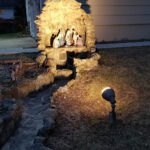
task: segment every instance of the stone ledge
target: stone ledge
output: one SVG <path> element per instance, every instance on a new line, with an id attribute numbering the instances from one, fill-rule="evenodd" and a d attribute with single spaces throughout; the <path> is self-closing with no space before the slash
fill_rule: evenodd
<path id="1" fill-rule="evenodd" d="M 91 58 L 83 59 L 74 58 L 74 64 L 76 68 L 76 72 L 79 73 L 81 71 L 88 71 L 93 69 L 98 66 L 98 61 L 101 57 L 99 54 L 95 53 L 94 52 L 94 56 L 93 54 Z"/>
<path id="2" fill-rule="evenodd" d="M 14 87 L 12 88 L 8 91 L 4 91 L 2 94 L 4 98 L 11 97 L 18 99 L 23 98 L 27 96 L 28 96 L 29 93 L 37 91 L 42 88 L 42 87 L 50 84 L 54 82 L 54 77 L 53 73 L 52 73 L 48 71 L 49 72 L 45 72 L 39 75 L 38 75 L 36 79 L 28 79 L 24 80 L 22 84 Z"/>
<path id="3" fill-rule="evenodd" d="M 45 51 L 47 53 L 48 55 L 48 53 L 53 51 L 54 52 L 58 51 L 59 52 L 63 51 L 67 52 L 71 52 L 78 53 L 90 51 L 90 49 L 89 49 L 85 46 L 80 47 L 70 46 L 71 47 L 67 47 L 53 48 L 46 48 Z"/>
<path id="4" fill-rule="evenodd" d="M 72 75 L 73 73 L 73 71 L 68 69 L 58 69 L 56 70 L 52 70 L 53 73 L 55 77 L 68 77 Z"/>

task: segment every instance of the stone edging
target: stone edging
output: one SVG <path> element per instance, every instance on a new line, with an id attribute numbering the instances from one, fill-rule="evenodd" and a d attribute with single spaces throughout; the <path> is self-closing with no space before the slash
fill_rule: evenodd
<path id="1" fill-rule="evenodd" d="M 5 143 L 14 132 L 18 125 L 21 119 L 22 115 L 22 108 L 20 103 L 14 99 L 5 99 L 7 100 L 3 100 L 0 105 L 0 137 L 3 137 L 1 138 L 0 139 L 0 147 Z"/>
<path id="2" fill-rule="evenodd" d="M 2 147 L 8 140 L 17 128 L 22 116 L 22 108 L 20 103 L 14 99 L 5 99 L 7 100 L 3 100 L 0 106 L 0 137 L 4 137 L 2 138 L 0 138 L 0 147 Z M 49 148 L 45 146 L 44 147 L 44 142 L 45 142 L 49 134 L 55 127 L 55 121 L 57 114 L 56 109 L 52 108 L 50 108 L 45 112 L 44 113 L 43 126 L 38 130 L 37 135 L 34 139 L 34 141 L 31 147 L 30 146 L 30 150 L 53 150 Z"/>
<path id="3" fill-rule="evenodd" d="M 35 136 L 34 143 L 31 150 L 53 150 L 49 148 L 44 146 L 44 143 L 47 138 L 49 134 L 55 127 L 55 121 L 57 114 L 56 109 L 52 108 L 49 108 L 45 114 L 44 113 L 45 117 L 43 120 L 43 127 L 40 129 L 39 130 L 36 137 Z"/>

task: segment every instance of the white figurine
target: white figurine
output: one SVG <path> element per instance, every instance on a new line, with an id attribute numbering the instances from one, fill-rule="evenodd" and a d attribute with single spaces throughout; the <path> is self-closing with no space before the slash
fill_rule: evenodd
<path id="1" fill-rule="evenodd" d="M 65 42 L 63 33 L 59 30 L 58 35 L 54 38 L 53 45 L 54 48 L 58 48 L 62 46 L 64 46 Z"/>
<path id="2" fill-rule="evenodd" d="M 73 31 L 73 40 L 74 46 L 77 46 L 77 40 L 79 35 L 78 34 L 74 29 L 72 29 Z"/>
<path id="3" fill-rule="evenodd" d="M 66 46 L 71 46 L 73 44 L 73 40 L 72 31 L 71 31 L 68 29 L 67 29 L 65 38 L 66 44 Z"/>
<path id="4" fill-rule="evenodd" d="M 60 31 L 58 35 L 58 39 L 60 44 L 60 46 L 64 46 L 65 42 L 63 33 Z"/>
<path id="5" fill-rule="evenodd" d="M 77 46 L 83 46 L 83 41 L 81 36 L 79 35 L 77 38 L 77 44 L 76 42 Z"/>
<path id="6" fill-rule="evenodd" d="M 54 39 L 53 44 L 53 48 L 58 48 L 62 45 L 60 45 L 60 41 L 58 36 L 57 35 Z"/>

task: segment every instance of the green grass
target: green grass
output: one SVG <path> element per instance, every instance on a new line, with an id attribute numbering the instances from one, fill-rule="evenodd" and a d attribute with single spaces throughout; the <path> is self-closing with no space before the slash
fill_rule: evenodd
<path id="1" fill-rule="evenodd" d="M 86 72 L 82 72 L 80 77 L 75 80 L 71 81 L 67 84 L 67 92 L 60 92 L 63 90 L 59 90 L 53 95 L 58 113 L 55 130 L 50 134 L 46 144 L 54 150 L 150 150 L 150 99 L 150 85 L 150 47 L 141 47 L 139 48 L 127 48 L 103 50 L 98 51 L 102 57 L 99 63 L 99 67 L 92 71 Z M 108 86 L 114 88 L 116 95 L 117 105 L 116 103 L 117 119 L 117 125 L 113 128 L 108 128 L 108 113 L 110 110 L 110 104 L 101 98 L 101 90 Z"/>
<path id="2" fill-rule="evenodd" d="M 5 39 L 17 38 L 22 37 L 29 36 L 29 34 L 27 33 L 25 34 L 21 32 L 17 32 L 19 33 L 10 33 L 4 34 L 0 34 L 0 40 Z"/>

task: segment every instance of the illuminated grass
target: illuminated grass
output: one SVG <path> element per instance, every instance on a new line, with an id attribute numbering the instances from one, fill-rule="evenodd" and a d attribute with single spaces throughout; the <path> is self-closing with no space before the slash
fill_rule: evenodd
<path id="1" fill-rule="evenodd" d="M 55 150 L 105 150 L 109 149 L 118 150 L 122 149 L 135 150 L 141 150 L 150 149 L 150 108 L 150 103 L 149 99 L 150 95 L 150 47 L 144 47 L 140 48 L 124 48 L 120 49 L 102 50 L 98 52 L 102 55 L 102 59 L 99 62 L 99 67 L 92 71 L 88 72 L 82 72 L 80 77 L 73 81 L 70 81 L 67 86 L 67 90 L 63 92 L 63 89 L 58 90 L 54 95 L 56 107 L 58 111 L 58 115 L 56 129 L 53 133 L 51 133 L 47 142 L 50 147 Z M 116 102 L 117 119 L 118 119 L 116 127 L 112 129 L 108 129 L 108 113 L 110 110 L 110 104 L 101 98 L 101 91 L 104 87 L 108 87 L 108 86 L 113 88 L 115 90 L 117 103 Z"/>

